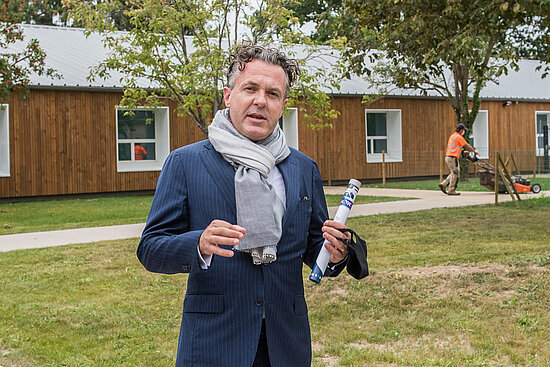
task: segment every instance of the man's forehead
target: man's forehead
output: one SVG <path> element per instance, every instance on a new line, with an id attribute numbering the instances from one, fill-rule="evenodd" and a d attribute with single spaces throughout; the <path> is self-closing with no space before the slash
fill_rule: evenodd
<path id="1" fill-rule="evenodd" d="M 260 60 L 254 60 L 245 64 L 245 68 L 237 74 L 236 81 L 238 84 L 260 86 L 266 83 L 269 89 L 276 89 L 282 91 L 286 89 L 286 74 L 282 67 L 278 65 L 274 65 Z"/>
<path id="2" fill-rule="evenodd" d="M 245 66 L 239 75 L 248 74 L 255 74 L 268 76 L 275 77 L 282 77 L 286 79 L 286 75 L 284 69 L 280 65 L 276 65 L 259 60 L 254 60 L 245 64 Z"/>

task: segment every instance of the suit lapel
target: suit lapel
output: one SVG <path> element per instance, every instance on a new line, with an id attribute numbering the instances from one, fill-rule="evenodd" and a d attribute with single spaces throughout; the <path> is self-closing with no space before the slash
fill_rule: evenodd
<path id="1" fill-rule="evenodd" d="M 298 163 L 295 155 L 291 153 L 285 160 L 277 165 L 283 177 L 285 186 L 286 198 L 286 208 L 283 220 L 283 228 L 285 228 L 288 220 L 293 217 L 297 207 L 299 192 L 300 173 L 298 167 Z"/>
<path id="2" fill-rule="evenodd" d="M 200 153 L 200 157 L 209 174 L 222 194 L 223 198 L 226 200 L 233 212 L 232 214 L 236 216 L 235 193 L 234 179 L 235 171 L 233 167 L 226 161 L 223 158 L 213 147 L 209 141 L 204 144 L 205 149 Z"/>

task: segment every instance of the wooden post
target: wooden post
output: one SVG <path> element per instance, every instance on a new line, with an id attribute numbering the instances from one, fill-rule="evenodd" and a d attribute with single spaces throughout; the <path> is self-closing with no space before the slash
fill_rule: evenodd
<path id="1" fill-rule="evenodd" d="M 499 205 L 498 204 L 498 194 L 499 180 L 498 176 L 499 164 L 499 152 L 496 152 L 495 165 L 494 164 L 495 169 L 494 176 L 494 188 L 495 202 L 495 206 Z"/>
<path id="2" fill-rule="evenodd" d="M 536 177 L 537 163 L 537 152 L 535 148 L 534 160 L 533 171 L 533 177 Z"/>
<path id="3" fill-rule="evenodd" d="M 443 165 L 444 159 L 444 152 L 442 151 L 440 151 L 440 166 L 439 181 L 442 182 L 443 180 L 443 169 L 444 163 Z"/>
<path id="4" fill-rule="evenodd" d="M 331 134 L 329 135 L 330 141 L 328 147 L 328 186 L 332 186 L 332 169 L 333 149 L 333 142 L 334 138 L 333 137 L 335 133 L 334 129 L 331 129 Z"/>
<path id="5" fill-rule="evenodd" d="M 519 205 L 517 201 L 521 200 L 518 192 L 513 182 L 510 174 L 507 167 L 506 166 L 499 157 L 499 164 L 500 162 L 502 168 L 498 171 L 499 174 L 503 182 L 515 205 L 519 208 Z M 517 200 L 516 202 L 516 198 L 517 196 Z"/>
<path id="6" fill-rule="evenodd" d="M 513 165 L 514 171 L 509 171 L 512 176 L 514 172 L 517 172 L 518 176 L 520 173 L 520 171 L 514 156 L 513 153 L 510 153 L 511 162 Z"/>
<path id="7" fill-rule="evenodd" d="M 510 158 L 509 156 L 504 162 L 503 164 L 503 168 L 507 168 L 509 172 Z"/>
<path id="8" fill-rule="evenodd" d="M 385 152 L 386 151 L 382 150 L 382 172 L 383 186 L 385 189 L 386 179 L 385 162 Z"/>
<path id="9" fill-rule="evenodd" d="M 331 165 L 332 157 L 332 153 L 331 155 L 329 151 L 328 164 L 328 186 L 332 186 L 332 179 L 331 181 L 332 173 L 332 168 L 331 170 L 332 163 Z"/>

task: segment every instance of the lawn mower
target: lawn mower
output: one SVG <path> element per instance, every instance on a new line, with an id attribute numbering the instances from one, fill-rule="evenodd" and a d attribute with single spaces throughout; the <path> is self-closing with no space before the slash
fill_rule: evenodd
<path id="1" fill-rule="evenodd" d="M 470 161 L 480 167 L 479 173 L 480 181 L 480 185 L 481 185 L 491 190 L 495 190 L 494 176 L 495 178 L 495 167 L 487 162 L 479 159 L 475 153 L 476 152 L 469 152 L 463 151 L 462 155 Z M 518 193 L 524 193 L 531 192 L 536 194 L 541 191 L 541 185 L 538 183 L 531 184 L 531 181 L 519 175 L 510 176 L 511 182 L 507 182 L 511 185 L 514 185 Z M 498 193 L 507 193 L 506 185 L 499 179 L 499 184 Z M 508 181 L 508 177 L 504 176 L 504 179 Z"/>

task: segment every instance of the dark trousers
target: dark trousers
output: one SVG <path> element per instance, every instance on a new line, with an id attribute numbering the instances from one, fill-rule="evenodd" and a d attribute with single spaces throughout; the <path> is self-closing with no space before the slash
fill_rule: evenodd
<path id="1" fill-rule="evenodd" d="M 262 324 L 262 327 L 255 359 L 252 367 L 271 367 L 268 353 L 268 347 L 266 335 L 265 319 Z"/>

